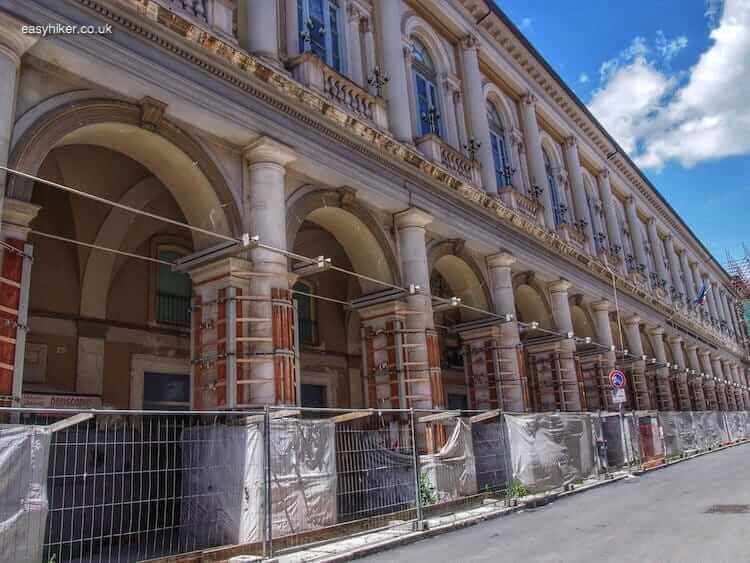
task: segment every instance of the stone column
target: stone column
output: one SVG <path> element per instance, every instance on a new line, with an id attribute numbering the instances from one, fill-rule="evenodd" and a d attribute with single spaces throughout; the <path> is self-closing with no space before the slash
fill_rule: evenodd
<path id="1" fill-rule="evenodd" d="M 651 217 L 648 221 L 648 232 L 649 240 L 655 264 L 656 272 L 661 280 L 664 280 L 668 285 L 670 277 L 665 264 L 663 244 L 659 236 L 655 218 Z"/>
<path id="2" fill-rule="evenodd" d="M 527 193 L 530 183 L 524 144 L 523 135 L 519 129 L 513 128 L 509 133 L 509 139 L 512 149 L 512 160 L 515 164 L 511 180 L 513 186 L 515 190 L 522 194 Z"/>
<path id="3" fill-rule="evenodd" d="M 503 374 L 500 383 L 503 387 L 501 391 L 509 411 L 523 412 L 527 409 L 524 390 L 526 386 L 525 375 L 521 371 L 519 356 L 521 344 L 518 325 L 516 317 L 515 299 L 512 282 L 512 265 L 516 262 L 516 258 L 508 252 L 501 252 L 488 258 L 487 262 L 489 271 L 495 312 L 502 315 L 512 315 L 512 321 L 503 323 L 500 327 L 502 355 L 504 361 L 503 370 L 507 372 Z"/>
<path id="4" fill-rule="evenodd" d="M 445 404 L 439 361 L 435 364 L 435 359 L 430 351 L 429 346 L 436 346 L 434 335 L 434 322 L 430 292 L 430 281 L 426 248 L 426 226 L 432 222 L 432 216 L 416 208 L 411 208 L 395 215 L 395 222 L 398 233 L 403 282 L 407 286 L 420 287 L 406 298 L 410 310 L 416 312 L 407 316 L 407 327 L 411 331 L 408 335 L 408 344 L 414 345 L 410 359 L 421 369 L 420 378 L 428 381 L 416 381 L 411 387 L 411 404 L 416 408 L 443 408 Z"/>
<path id="5" fill-rule="evenodd" d="M 585 222 L 584 233 L 585 233 L 591 254 L 595 253 L 594 235 L 593 228 L 593 219 L 590 214 L 583 178 L 578 149 L 578 143 L 576 137 L 571 135 L 565 139 L 564 148 L 564 155 L 573 194 L 573 198 L 575 210 L 575 216 L 577 220 Z"/>
<path id="6" fill-rule="evenodd" d="M 521 106 L 521 118 L 524 137 L 528 156 L 531 187 L 537 187 L 542 189 L 541 201 L 543 202 L 545 223 L 549 230 L 556 230 L 550 187 L 548 183 L 535 107 L 537 101 L 535 96 L 531 93 L 527 93 L 522 99 Z"/>
<path id="7" fill-rule="evenodd" d="M 706 275 L 706 280 L 709 291 L 708 289 L 707 299 L 709 307 L 709 311 L 712 318 L 712 321 L 719 322 L 721 318 L 720 315 L 717 303 L 715 290 L 716 291 L 715 283 L 711 280 L 707 273 Z"/>
<path id="8" fill-rule="evenodd" d="M 710 359 L 713 375 L 718 381 L 716 388 L 717 398 L 720 411 L 721 410 L 728 410 L 728 405 L 726 393 L 726 387 L 723 382 L 725 378 L 720 358 L 714 353 L 710 353 Z"/>
<path id="9" fill-rule="evenodd" d="M 684 287 L 686 300 L 691 303 L 696 297 L 695 286 L 692 277 L 692 273 L 688 259 L 688 253 L 687 249 L 683 249 L 679 256 L 682 271 L 684 278 Z"/>
<path id="10" fill-rule="evenodd" d="M 733 329 L 733 325 L 731 313 L 729 307 L 727 300 L 726 293 L 722 287 L 719 291 L 719 300 L 723 317 L 724 322 L 726 323 L 727 330 L 730 331 Z"/>
<path id="11" fill-rule="evenodd" d="M 624 319 L 626 341 L 630 354 L 638 359 L 632 363 L 631 374 L 628 384 L 633 386 L 633 393 L 637 401 L 637 405 L 631 405 L 632 409 L 647 410 L 656 408 L 656 405 L 652 405 L 647 383 L 645 379 L 645 361 L 642 359 L 643 355 L 643 348 L 640 330 L 640 318 L 637 314 Z"/>
<path id="12" fill-rule="evenodd" d="M 666 237 L 666 247 L 671 273 L 671 279 L 673 287 L 675 287 L 678 292 L 682 294 L 684 300 L 687 298 L 686 289 L 680 274 L 681 270 L 681 266 L 674 247 L 673 237 L 671 234 Z"/>
<path id="13" fill-rule="evenodd" d="M 582 403 L 577 378 L 575 355 L 576 348 L 575 341 L 571 338 L 564 338 L 560 343 L 561 360 L 560 364 L 562 372 L 560 376 L 562 393 L 564 393 L 566 411 L 581 411 Z M 549 285 L 551 305 L 553 318 L 559 331 L 563 333 L 573 333 L 573 327 L 569 304 L 568 290 L 572 287 L 570 282 L 562 278 Z"/>
<path id="14" fill-rule="evenodd" d="M 364 51 L 365 65 L 363 75 L 365 79 L 369 78 L 370 74 L 378 64 L 377 60 L 374 35 L 373 30 L 373 17 L 369 15 L 360 19 L 360 33 L 362 34 L 364 45 Z M 373 96 L 377 94 L 377 87 L 368 83 L 365 85 Z"/>
<path id="15" fill-rule="evenodd" d="M 707 410 L 706 401 L 703 390 L 704 378 L 700 375 L 703 371 L 698 356 L 698 346 L 694 344 L 686 344 L 687 357 L 687 361 L 691 371 L 696 371 L 689 379 L 691 388 L 693 392 L 694 402 L 694 409 L 698 411 Z"/>
<path id="16" fill-rule="evenodd" d="M 247 231 L 252 235 L 257 235 L 262 243 L 281 249 L 287 249 L 286 232 L 285 176 L 287 166 L 298 157 L 291 148 L 267 137 L 262 137 L 246 147 L 243 154 L 246 162 L 246 215 L 248 224 Z M 288 290 L 289 284 L 286 255 L 258 247 L 249 252 L 255 275 L 250 277 L 249 294 L 255 297 L 268 297 L 268 301 L 259 301 L 251 303 L 250 312 L 256 318 L 272 318 L 271 298 L 274 289 Z M 253 386 L 252 390 L 255 394 L 254 402 L 278 403 L 275 367 L 273 356 L 274 346 L 271 340 L 273 327 L 270 322 L 249 327 L 250 336 L 258 339 L 253 345 L 253 354 L 268 354 L 268 361 L 253 364 L 253 379 L 267 380 L 268 384 Z"/>
<path id="17" fill-rule="evenodd" d="M 479 67 L 478 48 L 478 41 L 475 35 L 468 35 L 461 41 L 461 51 L 464 75 L 462 83 L 464 87 L 469 118 L 471 136 L 481 144 L 478 155 L 481 166 L 482 185 L 489 194 L 496 194 L 500 186 L 497 185 L 494 163 L 491 145 L 486 103 L 482 91 L 482 78 Z"/>
<path id="18" fill-rule="evenodd" d="M 37 40 L 39 36 L 22 34 L 21 29 L 24 23 L 5 13 L 0 10 L 0 165 L 7 166 L 14 124 L 18 83 L 22 56 Z M 0 217 L 2 213 L 3 201 L 5 197 L 6 175 L 5 171 L 0 170 Z"/>
<path id="19" fill-rule="evenodd" d="M 692 280 L 693 290 L 694 296 L 697 297 L 700 291 L 702 283 L 702 278 L 699 272 L 698 265 L 696 262 L 689 262 L 688 277 Z M 687 249 L 683 252 L 687 253 Z"/>
<path id="20" fill-rule="evenodd" d="M 670 367 L 663 366 L 656 368 L 657 397 L 658 409 L 664 411 L 669 411 L 674 410 L 675 406 L 673 402 L 669 379 L 670 375 Z M 649 330 L 649 334 L 652 338 L 652 342 L 655 356 L 658 363 L 663 364 L 667 362 L 663 336 L 664 332 L 663 327 L 657 327 Z"/>
<path id="21" fill-rule="evenodd" d="M 645 248 L 640 220 L 638 217 L 635 199 L 632 195 L 626 198 L 626 205 L 625 205 L 628 223 L 637 263 L 647 269 L 648 261 L 645 252 Z"/>
<path id="22" fill-rule="evenodd" d="M 700 350 L 698 353 L 700 360 L 703 373 L 709 377 L 703 379 L 703 388 L 706 404 L 708 410 L 718 410 L 719 408 L 717 397 L 716 386 L 714 379 L 714 374 L 709 350 Z"/>
<path id="23" fill-rule="evenodd" d="M 688 388 L 688 377 L 687 373 L 688 367 L 682 345 L 683 339 L 677 335 L 672 335 L 667 338 L 672 351 L 672 355 L 679 370 L 674 376 L 677 378 L 678 393 L 680 404 L 675 406 L 684 411 L 691 410 L 690 394 Z"/>
<path id="24" fill-rule="evenodd" d="M 405 66 L 401 28 L 402 8 L 402 0 L 376 0 L 375 5 L 381 49 L 385 72 L 389 79 L 386 89 L 386 95 L 388 103 L 388 114 L 389 128 L 398 141 L 413 143 L 412 128 L 412 122 L 406 70 Z"/>
<path id="25" fill-rule="evenodd" d="M 602 353 L 604 360 L 604 366 L 605 372 L 609 372 L 616 367 L 616 352 L 612 351 L 614 343 L 609 316 L 612 309 L 612 305 L 607 299 L 603 299 L 593 303 L 592 308 L 594 312 L 594 318 L 596 329 L 596 338 L 601 345 L 608 347 L 607 351 Z M 606 405 L 610 408 L 614 406 L 611 401 L 611 397 L 608 392 L 605 392 L 605 397 Z M 598 385 L 599 381 L 594 383 Z"/>
<path id="26" fill-rule="evenodd" d="M 255 55 L 274 63 L 278 64 L 279 54 L 279 18 L 277 1 L 269 2 L 265 0 L 247 0 L 238 3 L 237 25 L 239 43 L 242 48 Z M 296 22 L 297 17 L 296 10 L 292 16 Z"/>
<path id="27" fill-rule="evenodd" d="M 597 177 L 599 193 L 604 209 L 607 232 L 610 245 L 619 247 L 621 249 L 620 254 L 622 254 L 623 242 L 622 244 L 621 229 L 616 212 L 614 197 L 610 183 L 610 175 L 609 170 L 605 169 L 599 173 Z"/>
<path id="28" fill-rule="evenodd" d="M 347 70 L 347 74 L 349 79 L 361 87 L 366 87 L 365 81 L 366 77 L 363 67 L 361 26 L 361 22 L 363 15 L 359 7 L 354 2 L 349 2 L 347 8 L 347 35 L 346 52 L 348 65 Z"/>

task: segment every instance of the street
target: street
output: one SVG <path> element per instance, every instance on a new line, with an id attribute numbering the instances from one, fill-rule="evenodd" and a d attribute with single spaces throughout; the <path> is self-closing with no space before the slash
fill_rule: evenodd
<path id="1" fill-rule="evenodd" d="M 371 562 L 422 561 L 490 562 L 505 561 L 542 562 L 730 562 L 750 561 L 750 543 L 747 532 L 750 521 L 750 446 L 743 445 L 688 461 L 629 480 L 558 500 L 545 507 L 520 512 L 475 526 L 422 541 L 364 559 Z"/>

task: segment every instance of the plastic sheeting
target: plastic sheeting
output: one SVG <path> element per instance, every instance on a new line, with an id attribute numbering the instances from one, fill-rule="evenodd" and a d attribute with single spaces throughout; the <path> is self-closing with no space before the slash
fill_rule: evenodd
<path id="1" fill-rule="evenodd" d="M 505 415 L 508 426 L 513 474 L 527 489 L 533 492 L 545 491 L 595 475 L 596 466 L 590 415 L 569 413 L 540 413 L 524 415 Z"/>
<path id="2" fill-rule="evenodd" d="M 190 468 L 183 483 L 182 530 L 186 540 L 197 545 L 251 543 L 263 540 L 264 466 L 264 445 L 262 424 L 251 424 L 246 426 L 213 425 L 186 429 L 183 433 L 183 463 Z M 336 475 L 334 423 L 330 421 L 292 420 L 280 420 L 271 422 L 271 484 L 272 528 L 274 537 L 317 529 L 336 523 Z"/>
<path id="3" fill-rule="evenodd" d="M 36 426 L 0 425 L 0 563 L 37 563 L 43 560 L 43 545 L 48 506 L 47 488 L 46 484 L 51 436 L 50 432 L 44 428 Z"/>
<path id="4" fill-rule="evenodd" d="M 727 433 L 730 441 L 742 440 L 748 437 L 747 432 L 747 421 L 748 417 L 746 412 L 742 411 L 731 411 L 724 413 L 726 420 Z"/>
<path id="5" fill-rule="evenodd" d="M 476 494 L 477 489 L 476 469 L 473 446 L 471 425 L 462 419 L 457 419 L 453 432 L 447 442 L 437 453 L 420 456 L 420 469 L 422 474 L 426 475 L 437 496 L 437 502 L 442 502 Z"/>
<path id="6" fill-rule="evenodd" d="M 692 412 L 659 412 L 659 419 L 663 430 L 665 450 L 668 456 L 679 455 L 699 449 L 699 441 L 696 435 L 696 427 L 694 421 Z"/>

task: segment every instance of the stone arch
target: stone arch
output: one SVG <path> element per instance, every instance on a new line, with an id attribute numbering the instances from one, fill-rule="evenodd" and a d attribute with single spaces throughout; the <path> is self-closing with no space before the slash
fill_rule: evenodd
<path id="1" fill-rule="evenodd" d="M 497 110 L 502 119 L 508 133 L 513 129 L 518 129 L 519 127 L 517 114 L 507 97 L 495 83 L 488 82 L 483 85 L 483 96 L 486 102 L 491 103 Z"/>
<path id="2" fill-rule="evenodd" d="M 441 38 L 427 22 L 412 12 L 407 12 L 402 19 L 402 35 L 408 39 L 414 37 L 420 40 L 429 51 L 437 67 L 436 69 L 438 73 L 453 73 L 454 71 L 452 59 L 447 51 Z"/>
<path id="3" fill-rule="evenodd" d="M 10 167 L 36 176 L 43 161 L 54 148 L 67 145 L 94 145 L 124 154 L 152 172 L 172 194 L 190 224 L 237 236 L 241 233 L 241 222 L 238 203 L 222 172 L 198 141 L 163 116 L 165 105 L 155 100 L 143 99 L 139 105 L 124 101 L 102 98 L 93 98 L 86 100 L 75 100 L 55 108 L 42 115 L 34 124 L 27 124 L 25 131 L 15 145 L 9 160 Z M 34 180 L 10 174 L 7 189 L 7 196 L 30 202 Z M 199 235 L 194 237 L 196 247 L 204 247 L 216 242 L 213 238 Z"/>
<path id="4" fill-rule="evenodd" d="M 287 248 L 293 248 L 296 237 L 302 223 L 306 220 L 316 224 L 333 235 L 343 248 L 356 272 L 387 283 L 400 284 L 400 272 L 394 248 L 388 235 L 374 215 L 364 206 L 358 202 L 351 190 L 322 189 L 315 186 L 304 186 L 287 199 Z M 385 286 L 360 280 L 361 289 L 365 293 L 385 289 Z"/>
<path id="5" fill-rule="evenodd" d="M 573 296 L 569 301 L 573 331 L 576 337 L 589 337 L 596 342 L 597 336 L 596 326 L 592 317 L 589 311 L 581 301 L 579 296 Z"/>
<path id="6" fill-rule="evenodd" d="M 458 240 L 444 240 L 431 245 L 428 249 L 428 269 L 430 273 L 436 269 L 464 304 L 489 311 L 492 311 L 492 300 L 485 274 L 476 259 L 465 248 L 464 241 Z"/>
<path id="7" fill-rule="evenodd" d="M 549 156 L 553 166 L 557 169 L 564 169 L 564 162 L 560 146 L 546 131 L 540 130 L 540 139 L 542 147 L 547 153 Z"/>
<path id="8" fill-rule="evenodd" d="M 556 330 L 551 307 L 544 288 L 535 278 L 533 272 L 524 272 L 514 275 L 513 280 L 513 287 L 515 299 L 516 313 L 519 320 L 523 322 L 530 322 L 534 321 L 539 322 L 539 327 L 549 330 Z"/>

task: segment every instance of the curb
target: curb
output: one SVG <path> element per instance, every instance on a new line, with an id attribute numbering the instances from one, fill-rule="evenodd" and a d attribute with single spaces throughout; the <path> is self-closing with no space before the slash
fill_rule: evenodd
<path id="1" fill-rule="evenodd" d="M 387 540 L 339 554 L 315 559 L 316 563 L 343 563 L 410 544 L 456 530 L 462 529 L 515 513 L 521 510 L 542 507 L 556 500 L 619 482 L 627 478 L 629 474 L 625 473 L 567 491 L 553 492 L 542 497 L 536 496 L 520 503 L 518 506 L 503 508 L 497 511 L 438 526 L 434 528 L 422 531 L 415 531 L 394 539 Z M 682 462 L 737 446 L 748 444 L 750 440 L 744 440 L 740 442 L 728 444 L 654 467 L 643 470 L 632 472 L 632 475 L 640 476 L 648 472 L 666 468 Z"/>

